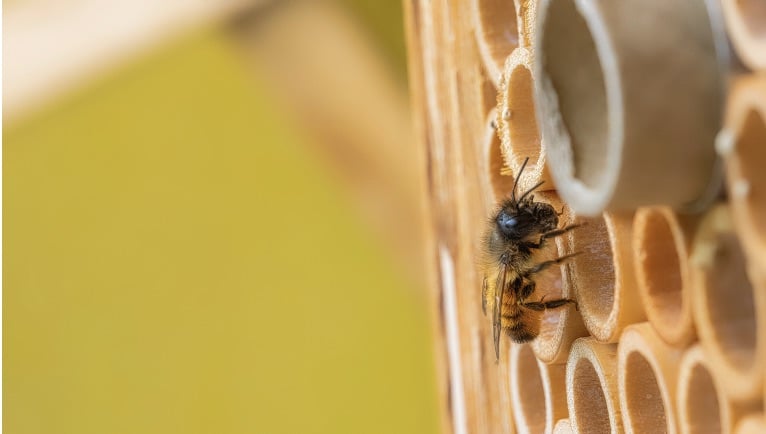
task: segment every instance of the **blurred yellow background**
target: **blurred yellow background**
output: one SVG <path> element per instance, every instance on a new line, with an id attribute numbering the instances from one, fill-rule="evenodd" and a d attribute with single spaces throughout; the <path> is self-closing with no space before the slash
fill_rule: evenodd
<path id="1" fill-rule="evenodd" d="M 322 146 L 279 108 L 269 82 L 253 72 L 221 25 L 212 25 L 169 42 L 81 90 L 4 129 L 3 426 L 5 433 L 426 433 L 438 431 L 429 324 L 420 280 L 405 274 L 359 216 L 341 176 L 334 174 L 319 153 Z M 385 50 L 394 71 L 402 60 L 394 49 Z"/>

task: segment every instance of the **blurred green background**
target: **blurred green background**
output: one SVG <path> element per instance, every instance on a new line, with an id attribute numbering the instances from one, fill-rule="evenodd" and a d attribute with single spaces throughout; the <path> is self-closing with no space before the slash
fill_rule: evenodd
<path id="1" fill-rule="evenodd" d="M 438 430 L 429 325 L 421 281 L 404 273 L 358 213 L 343 183 L 317 154 L 315 140 L 276 104 L 268 82 L 248 68 L 221 25 L 212 25 L 168 42 L 69 96 L 4 129 L 4 273 L 3 278 L 4 432 L 12 433 L 432 433 Z M 346 4 L 380 41 L 380 53 L 396 74 L 402 74 L 401 33 L 401 15 L 370 13 L 369 3 Z"/>

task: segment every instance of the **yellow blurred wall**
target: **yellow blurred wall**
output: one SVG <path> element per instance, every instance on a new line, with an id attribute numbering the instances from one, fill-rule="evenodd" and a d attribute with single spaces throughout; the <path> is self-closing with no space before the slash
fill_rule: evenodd
<path id="1" fill-rule="evenodd" d="M 21 125 L 5 128 L 4 139 L 3 413 L 5 433 L 431 433 L 437 430 L 431 348 L 424 306 L 355 217 L 335 181 L 306 150 L 304 137 L 271 105 L 267 88 L 251 78 L 218 28 L 179 41 Z"/>

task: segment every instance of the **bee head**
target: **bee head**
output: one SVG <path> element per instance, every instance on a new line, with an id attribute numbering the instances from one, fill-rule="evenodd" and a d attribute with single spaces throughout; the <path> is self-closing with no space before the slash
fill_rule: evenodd
<path id="1" fill-rule="evenodd" d="M 558 215 L 552 206 L 546 203 L 534 201 L 532 196 L 527 200 L 520 204 L 506 203 L 499 211 L 496 216 L 495 221 L 497 229 L 506 239 L 513 240 L 523 240 L 530 236 L 547 232 L 556 228 L 558 224 Z"/>

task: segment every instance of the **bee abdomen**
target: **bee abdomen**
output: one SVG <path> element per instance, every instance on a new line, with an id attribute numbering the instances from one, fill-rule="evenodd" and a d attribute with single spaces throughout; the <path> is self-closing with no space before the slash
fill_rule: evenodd
<path id="1" fill-rule="evenodd" d="M 539 333 L 539 326 L 535 327 L 534 325 L 536 318 L 530 315 L 525 315 L 525 312 L 521 309 L 515 309 L 502 315 L 502 328 L 509 337 L 516 343 L 523 343 L 528 342 L 536 338 Z"/>

